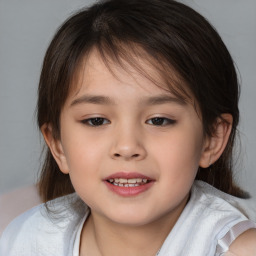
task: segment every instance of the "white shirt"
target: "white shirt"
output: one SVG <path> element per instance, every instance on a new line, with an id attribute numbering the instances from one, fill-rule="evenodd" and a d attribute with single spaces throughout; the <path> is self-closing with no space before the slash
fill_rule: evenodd
<path id="1" fill-rule="evenodd" d="M 255 219 L 256 211 L 246 205 L 246 200 L 240 199 L 226 194 L 201 181 L 195 181 L 191 191 L 190 199 L 177 222 L 166 239 L 157 255 L 162 256 L 218 256 L 227 251 L 229 246 L 235 238 L 246 230 L 252 228 L 256 228 L 256 223 L 247 218 Z M 38 206 L 33 208 L 17 218 L 7 227 L 2 236 L 0 242 L 0 256 L 79 256 L 79 250 L 80 238 L 83 225 L 90 211 L 88 207 L 83 203 L 76 194 L 72 194 L 51 201 L 47 204 L 51 212 L 48 212 L 44 204 Z"/>

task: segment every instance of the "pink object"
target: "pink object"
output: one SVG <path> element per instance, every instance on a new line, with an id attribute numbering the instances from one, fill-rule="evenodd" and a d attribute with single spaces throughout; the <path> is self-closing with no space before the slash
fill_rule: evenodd
<path id="1" fill-rule="evenodd" d="M 142 174 L 135 172 L 118 172 L 116 173 L 115 173 L 105 178 L 104 180 L 106 180 L 118 178 L 132 179 L 133 178 L 140 178 L 149 180 L 153 180 L 153 178 L 151 178 Z"/>
<path id="2" fill-rule="evenodd" d="M 142 185 L 135 187 L 122 187 L 113 185 L 110 183 L 106 181 L 105 182 L 106 186 L 113 192 L 121 196 L 125 197 L 129 197 L 136 196 L 148 190 L 154 183 L 152 181 L 143 185 Z"/>
<path id="3" fill-rule="evenodd" d="M 35 185 L 31 185 L 33 186 L 30 186 L 14 190 L 6 194 L 0 195 L 0 236 L 6 227 L 13 219 L 27 210 L 41 203 L 41 200 L 37 191 L 37 189 Z"/>

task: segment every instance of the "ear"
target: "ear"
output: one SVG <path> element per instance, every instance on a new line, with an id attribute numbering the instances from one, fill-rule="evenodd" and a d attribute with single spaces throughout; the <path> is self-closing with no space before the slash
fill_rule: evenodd
<path id="1" fill-rule="evenodd" d="M 201 168 L 206 168 L 210 166 L 212 164 L 217 161 L 222 154 L 228 142 L 229 137 L 232 129 L 233 118 L 231 114 L 222 114 L 221 117 L 216 119 L 215 129 L 214 133 L 211 137 L 207 137 L 205 140 L 204 145 L 199 164 Z"/>
<path id="2" fill-rule="evenodd" d="M 51 124 L 44 123 L 46 124 L 42 125 L 41 130 L 42 133 L 46 143 L 48 146 L 54 158 L 58 165 L 60 170 L 65 174 L 69 174 L 69 170 L 65 154 L 60 140 L 54 138 L 53 131 Z"/>

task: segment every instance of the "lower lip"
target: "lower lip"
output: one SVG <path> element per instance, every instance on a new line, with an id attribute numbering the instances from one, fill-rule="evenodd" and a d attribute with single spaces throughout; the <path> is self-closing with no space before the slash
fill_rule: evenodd
<path id="1" fill-rule="evenodd" d="M 104 181 L 108 188 L 113 192 L 123 197 L 129 197 L 136 196 L 146 191 L 152 186 L 154 182 L 151 181 L 151 182 L 138 186 L 134 187 L 124 187 L 116 186 L 108 182 L 109 181 Z"/>

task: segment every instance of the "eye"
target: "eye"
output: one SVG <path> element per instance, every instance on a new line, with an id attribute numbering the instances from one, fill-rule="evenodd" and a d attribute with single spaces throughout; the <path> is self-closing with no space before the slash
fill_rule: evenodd
<path id="1" fill-rule="evenodd" d="M 155 117 L 153 118 L 152 118 L 146 121 L 146 123 L 156 126 L 164 126 L 174 124 L 176 123 L 176 121 L 168 118 L 160 117 Z"/>
<path id="2" fill-rule="evenodd" d="M 82 123 L 90 126 L 101 126 L 107 124 L 111 123 L 110 122 L 110 121 L 104 118 L 98 117 L 94 117 L 96 118 L 92 118 L 86 119 L 81 121 Z"/>

